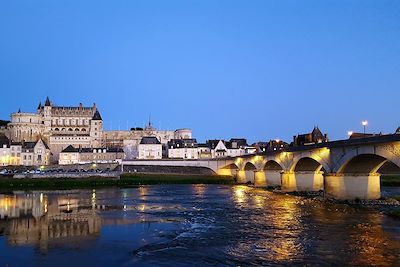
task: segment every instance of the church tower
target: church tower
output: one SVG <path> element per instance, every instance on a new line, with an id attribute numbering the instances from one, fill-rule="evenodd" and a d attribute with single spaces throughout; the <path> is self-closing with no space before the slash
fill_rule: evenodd
<path id="1" fill-rule="evenodd" d="M 96 107 L 96 110 L 91 121 L 90 122 L 90 129 L 91 145 L 93 148 L 97 148 L 102 147 L 102 143 L 103 125 L 103 121 L 99 111 L 98 111 Z"/>

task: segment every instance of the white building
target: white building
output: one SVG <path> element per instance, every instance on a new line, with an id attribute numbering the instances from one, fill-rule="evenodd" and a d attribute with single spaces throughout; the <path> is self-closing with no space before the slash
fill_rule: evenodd
<path id="1" fill-rule="evenodd" d="M 21 165 L 28 166 L 34 166 L 49 165 L 51 153 L 49 148 L 45 142 L 41 138 L 36 142 L 32 142 L 10 143 L 10 141 L 3 138 L 0 142 L 1 147 L 0 150 L 0 166 L 6 166 L 10 165 L 17 166 Z"/>
<path id="2" fill-rule="evenodd" d="M 168 142 L 168 158 L 192 159 L 198 159 L 200 154 L 199 151 L 196 139 L 173 139 Z"/>
<path id="3" fill-rule="evenodd" d="M 138 158 L 141 159 L 162 159 L 162 145 L 160 141 L 155 137 L 154 136 L 150 136 L 148 137 L 143 137 L 140 142 L 138 146 Z"/>
<path id="4" fill-rule="evenodd" d="M 10 165 L 10 158 L 11 154 L 10 143 L 8 139 L 5 136 L 1 135 L 0 136 L 0 166 L 5 166 Z"/>
<path id="5" fill-rule="evenodd" d="M 60 153 L 59 161 L 59 165 L 77 164 L 100 163 L 121 163 L 125 155 L 123 150 L 118 148 L 75 148 L 71 145 L 66 148 Z"/>
<path id="6" fill-rule="evenodd" d="M 211 158 L 237 157 L 240 156 L 248 154 L 252 154 L 256 152 L 256 148 L 247 145 L 247 140 L 242 138 L 240 139 L 230 139 L 229 141 L 219 140 L 208 140 L 206 143 L 208 147 L 210 150 L 210 154 Z"/>

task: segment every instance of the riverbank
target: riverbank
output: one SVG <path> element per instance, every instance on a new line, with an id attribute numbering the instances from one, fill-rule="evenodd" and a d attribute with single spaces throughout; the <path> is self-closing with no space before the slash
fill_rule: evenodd
<path id="1" fill-rule="evenodd" d="M 19 179 L 4 177 L 0 179 L 0 191 L 13 190 L 51 189 L 49 190 L 60 189 L 96 188 L 101 187 L 109 187 L 113 186 L 120 187 L 131 187 L 143 185 L 166 184 L 234 184 L 234 180 L 231 176 L 201 175 L 173 175 L 151 174 L 134 174 L 129 173 L 121 175 L 120 179 L 99 177 L 77 178 L 51 178 Z"/>

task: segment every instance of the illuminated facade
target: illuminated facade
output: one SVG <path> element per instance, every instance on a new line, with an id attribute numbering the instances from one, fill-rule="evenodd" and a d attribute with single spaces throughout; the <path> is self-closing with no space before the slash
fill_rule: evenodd
<path id="1" fill-rule="evenodd" d="M 124 159 L 125 155 L 123 150 L 119 148 L 75 148 L 70 145 L 60 153 L 59 160 L 59 165 L 76 164 L 99 163 L 120 163 Z"/>
<path id="2" fill-rule="evenodd" d="M 22 165 L 27 166 L 33 166 L 50 165 L 50 160 L 51 152 L 49 148 L 45 142 L 41 138 L 36 142 L 28 142 L 12 143 L 9 141 L 4 141 L 4 140 L 0 142 L 0 166 L 7 166 L 9 165 L 16 166 Z"/>
<path id="3" fill-rule="evenodd" d="M 47 97 L 43 106 L 40 102 L 35 113 L 28 113 L 19 111 L 11 114 L 11 121 L 8 125 L 11 140 L 14 142 L 32 142 L 42 138 L 49 146 L 54 157 L 53 160 L 58 160 L 58 156 L 61 151 L 69 145 L 85 147 L 101 147 L 103 139 L 103 122 L 95 103 L 92 107 L 85 107 L 80 103 L 77 107 L 65 106 L 60 106 L 54 105 Z"/>

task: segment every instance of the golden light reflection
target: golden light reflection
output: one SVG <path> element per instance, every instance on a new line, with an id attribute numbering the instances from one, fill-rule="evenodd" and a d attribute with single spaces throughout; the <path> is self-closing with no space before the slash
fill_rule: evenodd
<path id="1" fill-rule="evenodd" d="M 1 210 L 8 211 L 10 209 L 15 208 L 18 204 L 16 199 L 12 197 L 4 196 L 6 197 L 1 198 L 0 201 L 0 213 L 2 214 Z"/>
<path id="2" fill-rule="evenodd" d="M 245 186 L 235 186 L 234 189 L 234 199 L 235 203 L 243 203 L 247 201 L 247 197 L 246 192 L 247 187 Z"/>
<path id="3" fill-rule="evenodd" d="M 148 191 L 147 187 L 143 186 L 139 187 L 140 200 L 147 200 L 147 197 Z"/>
<path id="4" fill-rule="evenodd" d="M 255 204 L 257 208 L 264 208 L 265 206 L 265 199 L 264 197 L 259 195 L 255 195 L 253 198 Z"/>
<path id="5" fill-rule="evenodd" d="M 205 186 L 201 184 L 195 184 L 191 187 L 193 187 L 194 191 L 196 194 L 197 195 L 203 197 L 205 192 Z"/>
<path id="6" fill-rule="evenodd" d="M 300 223 L 300 209 L 297 204 L 293 198 L 280 197 L 276 199 L 277 200 L 270 203 L 274 206 L 269 207 L 276 214 L 273 216 L 271 216 L 273 225 L 276 232 L 275 235 L 283 237 L 276 240 L 269 246 L 273 252 L 273 258 L 278 261 L 286 261 L 298 256 L 304 254 L 303 247 L 299 244 L 298 239 L 301 233 L 302 226 Z"/>
<path id="7" fill-rule="evenodd" d="M 146 208 L 145 204 L 141 204 L 140 206 L 139 204 L 138 210 L 142 211 L 142 212 L 146 210 Z"/>
<path id="8" fill-rule="evenodd" d="M 350 234 L 350 250 L 354 251 L 355 255 L 349 265 L 360 266 L 365 266 L 369 265 L 376 266 L 391 266 L 398 259 L 398 255 L 387 253 L 387 251 L 400 251 L 400 242 L 390 242 L 389 237 L 382 227 L 382 215 L 378 214 L 372 214 L 368 216 L 368 223 L 360 223 L 355 226 Z"/>
<path id="9" fill-rule="evenodd" d="M 96 198 L 96 190 L 93 189 L 92 194 L 91 203 L 92 201 L 92 208 L 95 208 L 96 206 L 97 199 Z"/>

